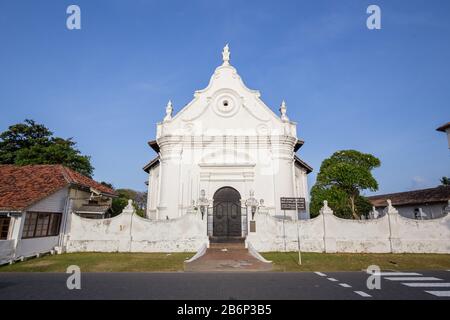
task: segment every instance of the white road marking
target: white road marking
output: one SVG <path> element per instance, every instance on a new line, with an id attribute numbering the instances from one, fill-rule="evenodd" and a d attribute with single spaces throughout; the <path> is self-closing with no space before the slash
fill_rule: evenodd
<path id="1" fill-rule="evenodd" d="M 326 278 L 329 280 L 333 282 L 337 282 L 338 280 L 334 278 Z"/>
<path id="2" fill-rule="evenodd" d="M 450 291 L 424 291 L 435 296 L 440 297 L 450 297 Z"/>
<path id="3" fill-rule="evenodd" d="M 352 287 L 348 284 L 344 283 L 340 283 L 339 285 L 346 288 L 350 288 Z"/>
<path id="4" fill-rule="evenodd" d="M 450 283 L 402 283 L 403 285 L 411 287 L 450 287 Z"/>
<path id="5" fill-rule="evenodd" d="M 385 279 L 393 281 L 441 281 L 442 279 L 437 278 L 433 277 L 386 277 Z"/>
<path id="6" fill-rule="evenodd" d="M 370 297 L 372 296 L 362 291 L 354 291 L 355 293 L 363 297 Z"/>
<path id="7" fill-rule="evenodd" d="M 379 272 L 381 273 L 376 273 L 373 275 L 386 276 L 419 276 L 423 275 L 418 273 L 412 272 Z"/>
<path id="8" fill-rule="evenodd" d="M 320 276 L 325 277 L 326 277 L 326 274 L 325 274 L 321 272 L 316 272 L 314 273 Z"/>

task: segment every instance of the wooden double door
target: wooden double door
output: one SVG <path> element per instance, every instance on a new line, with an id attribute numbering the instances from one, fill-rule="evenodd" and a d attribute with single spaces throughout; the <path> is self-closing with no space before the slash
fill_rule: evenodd
<path id="1" fill-rule="evenodd" d="M 230 187 L 223 187 L 214 194 L 213 203 L 213 236 L 223 238 L 241 237 L 242 233 L 241 208 L 240 195 L 238 191 Z"/>

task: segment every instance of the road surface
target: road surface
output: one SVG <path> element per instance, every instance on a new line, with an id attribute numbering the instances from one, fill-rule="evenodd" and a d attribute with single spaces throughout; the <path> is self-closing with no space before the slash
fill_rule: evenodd
<path id="1" fill-rule="evenodd" d="M 66 282 L 70 274 L 60 273 L 0 273 L 0 300 L 19 299 L 157 299 L 201 300 L 216 299 L 225 300 L 234 299 L 269 300 L 329 299 L 337 300 L 346 299 L 370 300 L 379 299 L 450 299 L 450 271 L 418 271 L 405 273 L 386 273 L 381 275 L 381 289 L 368 290 L 366 282 L 369 275 L 363 272 L 309 272 L 287 273 L 276 272 L 244 273 L 87 273 L 81 273 L 81 290 L 68 290 Z"/>

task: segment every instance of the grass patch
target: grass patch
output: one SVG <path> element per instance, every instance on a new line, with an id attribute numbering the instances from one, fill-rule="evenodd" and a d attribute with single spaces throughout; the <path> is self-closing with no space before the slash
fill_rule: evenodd
<path id="1" fill-rule="evenodd" d="M 67 266 L 76 265 L 80 267 L 82 272 L 176 272 L 183 271 L 183 265 L 185 260 L 193 256 L 194 253 L 74 253 L 56 255 L 50 255 L 0 267 L 0 272 L 66 272 Z M 302 266 L 297 265 L 298 252 L 271 252 L 261 254 L 267 259 L 273 261 L 274 271 L 358 271 L 364 270 L 370 265 L 378 265 L 383 270 L 389 271 L 428 270 L 450 270 L 450 254 L 348 254 L 302 253 Z"/>
<path id="2" fill-rule="evenodd" d="M 364 254 L 360 253 L 356 254 L 350 253 L 347 254 L 341 253 L 332 254 L 328 253 L 302 253 L 302 266 L 298 265 L 298 252 L 292 252 L 282 253 L 280 252 L 272 252 L 261 254 L 267 259 L 273 261 L 274 271 L 357 271 L 366 270 L 369 265 L 377 265 L 383 270 L 401 271 L 416 270 L 446 270 L 450 269 L 450 254 Z"/>
<path id="3" fill-rule="evenodd" d="M 79 266 L 82 272 L 144 272 L 167 271 L 182 271 L 184 261 L 193 256 L 193 253 L 97 253 L 69 253 L 58 255 L 50 255 L 0 267 L 0 272 L 66 272 L 67 267 L 71 265 L 75 265 Z"/>

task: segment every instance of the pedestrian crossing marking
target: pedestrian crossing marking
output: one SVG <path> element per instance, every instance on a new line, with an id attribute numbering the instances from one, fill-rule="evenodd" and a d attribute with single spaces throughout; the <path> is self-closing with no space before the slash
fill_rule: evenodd
<path id="1" fill-rule="evenodd" d="M 450 287 L 450 283 L 403 283 L 403 285 L 411 287 Z"/>
<path id="2" fill-rule="evenodd" d="M 337 282 L 338 280 L 334 278 L 326 278 L 329 280 L 333 282 Z"/>
<path id="3" fill-rule="evenodd" d="M 443 280 L 435 277 L 434 277 L 386 277 L 385 279 L 393 281 L 440 281 Z"/>
<path id="4" fill-rule="evenodd" d="M 375 273 L 375 275 L 384 276 L 420 276 L 423 274 L 412 272 L 381 272 L 379 273 Z"/>
<path id="5" fill-rule="evenodd" d="M 450 297 L 450 291 L 424 291 L 435 296 L 440 297 Z"/>
<path id="6" fill-rule="evenodd" d="M 372 296 L 362 291 L 354 291 L 355 293 L 363 297 L 370 297 Z"/>

